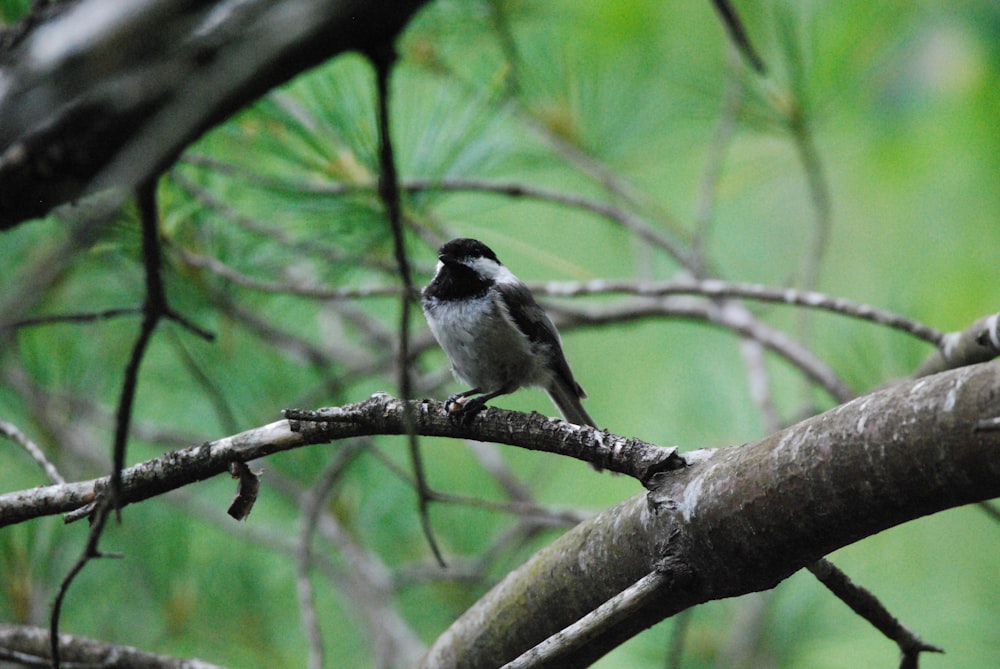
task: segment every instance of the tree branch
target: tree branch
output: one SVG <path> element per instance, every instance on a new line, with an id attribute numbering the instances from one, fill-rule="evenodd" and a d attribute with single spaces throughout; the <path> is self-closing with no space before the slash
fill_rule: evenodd
<path id="1" fill-rule="evenodd" d="M 364 402 L 316 411 L 287 410 L 287 419 L 197 446 L 172 452 L 125 469 L 122 473 L 121 505 L 138 502 L 227 471 L 231 462 L 246 462 L 286 450 L 358 436 L 380 434 L 405 435 L 404 402 L 380 392 Z M 441 402 L 421 400 L 411 402 L 418 434 L 490 441 L 597 462 L 605 468 L 627 474 L 643 481 L 650 480 L 657 473 L 683 465 L 674 448 L 665 448 L 535 414 L 525 414 L 493 408 L 483 411 L 465 424 L 452 420 Z M 102 477 L 92 480 L 30 489 L 0 495 L 0 528 L 42 516 L 71 512 L 92 503 L 105 493 L 110 478 Z"/>
<path id="2" fill-rule="evenodd" d="M 75 635 L 60 634 L 59 645 L 65 662 L 72 666 L 101 667 L 131 667 L 135 669 L 223 669 L 215 665 L 196 659 L 188 660 L 147 652 L 133 647 L 107 643 Z M 0 623 L 0 660 L 8 660 L 26 666 L 48 666 L 50 658 L 49 649 L 49 633 L 47 629 L 36 627 Z"/>
<path id="3" fill-rule="evenodd" d="M 992 362 L 900 384 L 858 399 L 757 442 L 740 446 L 685 454 L 687 468 L 657 476 L 648 495 L 637 495 L 573 529 L 506 577 L 437 639 L 421 667 L 500 666 L 570 625 L 653 572 L 665 574 L 659 594 L 622 621 L 601 629 L 584 648 L 570 649 L 539 666 L 584 666 L 649 626 L 686 608 L 706 601 L 767 589 L 834 550 L 893 526 L 938 511 L 1000 495 L 1000 434 L 975 431 L 980 416 L 1000 414 L 1000 363 Z"/>
<path id="4" fill-rule="evenodd" d="M 179 153 L 203 132 L 279 84 L 341 52 L 391 42 L 425 0 L 393 0 L 374 4 L 360 0 L 260 0 L 178 3 L 171 0 L 83 0 L 66 11 L 34 26 L 0 62 L 0 119 L 0 180 L 5 186 L 0 195 L 0 229 L 11 227 L 26 219 L 43 215 L 59 204 L 112 187 L 124 193 L 171 165 Z"/>

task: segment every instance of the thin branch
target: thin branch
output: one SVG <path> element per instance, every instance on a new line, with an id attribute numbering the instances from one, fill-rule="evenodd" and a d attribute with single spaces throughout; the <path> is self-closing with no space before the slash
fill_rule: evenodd
<path id="1" fill-rule="evenodd" d="M 156 180 L 152 178 L 136 189 L 142 227 L 143 255 L 146 279 L 146 292 L 141 329 L 126 368 L 116 415 L 112 469 L 106 496 L 87 511 L 94 510 L 92 525 L 84 552 L 67 574 L 60 585 L 50 617 L 52 668 L 59 668 L 59 627 L 62 604 L 73 581 L 91 559 L 103 557 L 98 548 L 108 515 L 112 509 L 120 514 L 123 484 L 122 479 L 133 407 L 138 381 L 138 372 L 150 339 L 160 319 L 168 310 L 160 269 L 160 256 L 158 214 L 155 194 Z"/>
<path id="2" fill-rule="evenodd" d="M 155 328 L 168 309 L 161 273 L 158 214 L 156 198 L 156 179 L 151 179 L 140 186 L 136 192 L 142 229 L 142 245 L 146 292 L 141 328 L 126 368 L 117 411 L 113 451 L 113 462 L 109 493 L 113 506 L 117 508 L 117 500 L 121 493 L 122 483 L 121 475 L 125 463 L 128 435 L 138 380 L 139 369 Z"/>
<path id="3" fill-rule="evenodd" d="M 552 635 L 510 662 L 503 665 L 502 669 L 527 669 L 540 666 L 557 666 L 560 657 L 591 642 L 596 633 L 618 623 L 636 610 L 648 606 L 649 602 L 658 595 L 662 586 L 672 578 L 669 574 L 653 572 L 600 606 L 568 627 Z"/>
<path id="4" fill-rule="evenodd" d="M 4 436 L 21 446 L 42 468 L 49 480 L 57 484 L 63 484 L 66 482 L 55 466 L 48 459 L 40 447 L 26 435 L 15 425 L 0 419 L 0 436 Z"/>
<path id="5" fill-rule="evenodd" d="M 325 663 L 325 657 L 310 577 L 313 559 L 311 544 L 323 506 L 349 464 L 360 453 L 360 449 L 355 446 L 338 451 L 337 455 L 321 474 L 314 486 L 302 497 L 301 504 L 303 524 L 296 553 L 296 579 L 299 604 L 309 648 L 308 665 L 311 669 L 321 669 Z"/>
<path id="6" fill-rule="evenodd" d="M 399 181 L 399 187 L 408 192 L 424 192 L 428 191 L 479 192 L 517 198 L 529 198 L 557 205 L 583 210 L 616 223 L 654 246 L 662 249 L 681 263 L 693 269 L 693 262 L 687 250 L 643 218 L 621 207 L 582 195 L 558 191 L 520 182 L 502 182 L 472 177 L 452 177 L 441 179 L 412 177 Z M 297 182 L 261 175 L 244 174 L 239 167 L 194 154 L 186 156 L 184 160 L 193 164 L 222 171 L 238 173 L 253 181 L 272 188 L 297 193 L 340 195 L 377 190 L 378 185 L 353 182 L 313 183 Z"/>
<path id="7" fill-rule="evenodd" d="M 902 667 L 917 666 L 917 658 L 921 652 L 944 653 L 943 649 L 925 642 L 917 635 L 897 620 L 870 591 L 852 582 L 847 575 L 826 559 L 822 559 L 806 567 L 824 585 L 855 612 L 869 622 L 883 634 L 899 646 L 902 656 Z"/>
<path id="8" fill-rule="evenodd" d="M 81 312 L 62 314 L 55 314 L 24 318 L 4 325 L 4 327 L 13 330 L 21 328 L 57 324 L 88 324 L 125 316 L 142 315 L 142 307 L 127 307 L 125 308 L 116 308 L 93 312 Z"/>
<path id="9" fill-rule="evenodd" d="M 766 69 L 763 61 L 752 45 L 737 13 L 728 0 L 712 0 L 713 5 L 719 14 L 724 27 L 732 40 L 754 70 L 761 74 L 766 74 Z"/>
<path id="10" fill-rule="evenodd" d="M 370 56 L 375 67 L 377 83 L 379 154 L 381 174 L 378 183 L 378 193 L 386 208 L 393 236 L 394 252 L 404 289 L 400 298 L 401 308 L 397 365 L 399 393 L 404 402 L 412 397 L 412 379 L 410 369 L 410 309 L 415 291 L 405 244 L 401 200 L 391 138 L 389 105 L 390 97 L 390 76 L 397 56 L 391 43 L 387 43 L 373 50 Z M 427 484 L 413 417 L 406 401 L 404 413 L 410 456 L 417 484 L 419 514 L 423 531 L 434 556 L 442 567 L 447 566 L 435 537 L 429 516 L 430 489 Z"/>
<path id="11" fill-rule="evenodd" d="M 106 557 L 121 557 L 116 555 L 109 554 L 105 555 L 99 551 L 98 545 L 108 518 L 113 508 L 113 498 L 105 497 L 102 502 L 98 503 L 95 510 L 91 516 L 92 524 L 84 551 L 68 572 L 61 582 L 54 600 L 50 616 L 49 633 L 51 665 L 52 669 L 60 669 L 60 640 L 59 627 L 63 603 L 73 582 L 91 560 Z"/>
<path id="12" fill-rule="evenodd" d="M 748 317 L 745 309 L 734 308 L 740 305 L 698 301 L 683 296 L 652 301 L 644 300 L 631 303 L 610 305 L 599 309 L 585 310 L 549 305 L 550 312 L 561 317 L 556 325 L 570 324 L 576 326 L 600 324 L 657 317 L 665 317 L 694 320 L 709 323 L 754 340 L 786 360 L 839 402 L 845 402 L 857 396 L 853 390 L 844 383 L 832 368 L 803 346 L 781 331 Z"/>
<path id="13" fill-rule="evenodd" d="M 871 322 L 903 332 L 936 346 L 943 345 L 944 334 L 915 320 L 870 305 L 811 291 L 803 291 L 790 288 L 776 288 L 761 284 L 723 281 L 718 279 L 690 280 L 680 280 L 665 282 L 646 282 L 631 280 L 596 279 L 582 282 L 551 282 L 530 285 L 534 293 L 556 297 L 571 297 L 579 295 L 624 294 L 653 297 L 689 294 L 717 298 L 739 298 L 798 306 L 831 312 Z"/>
<path id="14" fill-rule="evenodd" d="M 187 265 L 208 271 L 236 285 L 252 290 L 263 292 L 296 296 L 308 299 L 327 300 L 347 300 L 377 297 L 398 297 L 405 290 L 397 286 L 375 286 L 350 288 L 295 285 L 256 279 L 245 275 L 213 257 L 201 255 L 179 247 L 173 247 L 183 262 Z"/>

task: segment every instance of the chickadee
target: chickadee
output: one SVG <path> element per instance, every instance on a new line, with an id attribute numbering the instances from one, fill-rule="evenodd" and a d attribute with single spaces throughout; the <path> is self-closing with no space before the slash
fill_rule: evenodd
<path id="1" fill-rule="evenodd" d="M 479 240 L 459 238 L 449 241 L 440 248 L 435 277 L 422 293 L 422 307 L 431 331 L 449 358 L 456 378 L 471 386 L 470 390 L 452 396 L 447 403 L 449 410 L 459 399 L 479 396 L 467 400 L 458 412 L 470 415 L 483 408 L 487 401 L 526 386 L 541 387 L 546 391 L 566 421 L 580 425 L 597 426 L 579 401 L 587 396 L 575 380 L 561 348 L 560 336 L 551 320 L 535 300 L 527 286 L 502 265 L 492 250 Z"/>

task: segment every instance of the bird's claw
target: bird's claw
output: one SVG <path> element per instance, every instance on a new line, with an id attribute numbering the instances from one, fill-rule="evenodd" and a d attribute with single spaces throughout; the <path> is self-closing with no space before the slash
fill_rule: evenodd
<path id="1" fill-rule="evenodd" d="M 485 401 L 478 398 L 469 398 L 461 394 L 455 394 L 448 398 L 445 403 L 445 407 L 449 417 L 453 420 L 466 424 L 479 412 L 485 408 Z"/>

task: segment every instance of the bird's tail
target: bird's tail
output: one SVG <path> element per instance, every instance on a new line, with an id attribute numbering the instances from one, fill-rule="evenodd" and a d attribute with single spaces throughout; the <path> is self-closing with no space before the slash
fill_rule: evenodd
<path id="1" fill-rule="evenodd" d="M 586 425 L 597 428 L 596 423 L 582 405 L 581 399 L 587 397 L 581 387 L 575 382 L 571 385 L 557 380 L 545 389 L 547 393 L 566 421 L 578 425 Z M 599 465 L 591 463 L 595 470 L 600 471 L 603 469 Z"/>

